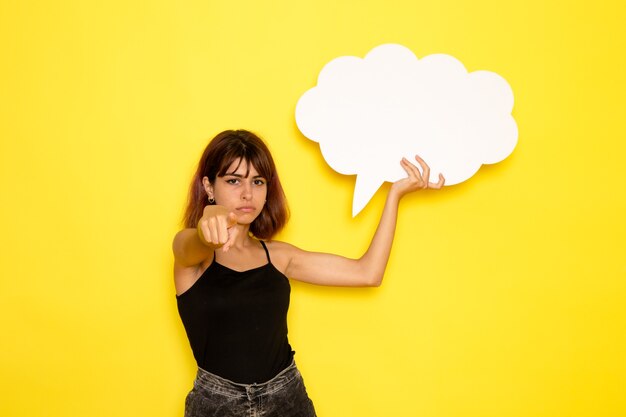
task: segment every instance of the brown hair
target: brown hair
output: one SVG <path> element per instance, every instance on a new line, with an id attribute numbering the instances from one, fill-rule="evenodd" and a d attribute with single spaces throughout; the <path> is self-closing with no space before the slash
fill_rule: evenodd
<path id="1" fill-rule="evenodd" d="M 254 133 L 244 130 L 227 130 L 220 133 L 211 140 L 205 149 L 200 160 L 190 186 L 188 201 L 184 217 L 184 226 L 190 228 L 195 228 L 203 214 L 204 207 L 209 204 L 206 193 L 201 180 L 205 175 L 213 185 L 217 176 L 224 176 L 232 163 L 238 159 L 250 163 L 267 182 L 267 191 L 266 202 L 261 212 L 250 226 L 250 232 L 256 237 L 262 239 L 269 239 L 281 230 L 288 220 L 289 214 L 286 199 L 276 169 L 274 162 L 269 150 L 263 141 Z"/>

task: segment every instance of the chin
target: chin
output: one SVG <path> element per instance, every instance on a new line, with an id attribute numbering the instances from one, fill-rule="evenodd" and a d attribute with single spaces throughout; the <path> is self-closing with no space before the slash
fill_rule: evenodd
<path id="1" fill-rule="evenodd" d="M 241 224 L 248 225 L 252 223 L 258 217 L 260 213 L 245 213 L 238 216 L 238 223 Z"/>

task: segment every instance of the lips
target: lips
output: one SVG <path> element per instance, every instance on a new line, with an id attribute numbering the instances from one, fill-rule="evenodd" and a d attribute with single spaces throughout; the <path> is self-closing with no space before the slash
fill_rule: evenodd
<path id="1" fill-rule="evenodd" d="M 254 212 L 255 210 L 255 208 L 251 206 L 242 206 L 244 207 L 240 207 L 236 208 L 236 210 L 241 211 L 247 213 Z"/>

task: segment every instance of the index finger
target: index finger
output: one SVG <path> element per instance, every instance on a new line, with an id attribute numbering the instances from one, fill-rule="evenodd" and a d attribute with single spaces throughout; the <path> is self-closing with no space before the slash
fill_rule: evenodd
<path id="1" fill-rule="evenodd" d="M 429 182 L 430 168 L 426 163 L 419 155 L 415 155 L 416 160 L 420 165 L 422 169 L 422 176 L 425 182 L 427 183 Z"/>

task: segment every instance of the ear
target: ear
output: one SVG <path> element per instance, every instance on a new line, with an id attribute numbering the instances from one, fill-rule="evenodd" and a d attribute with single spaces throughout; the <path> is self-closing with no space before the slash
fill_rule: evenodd
<path id="1" fill-rule="evenodd" d="M 213 187 L 209 181 L 208 177 L 206 176 L 202 178 L 202 183 L 205 190 L 209 198 L 213 198 Z"/>

